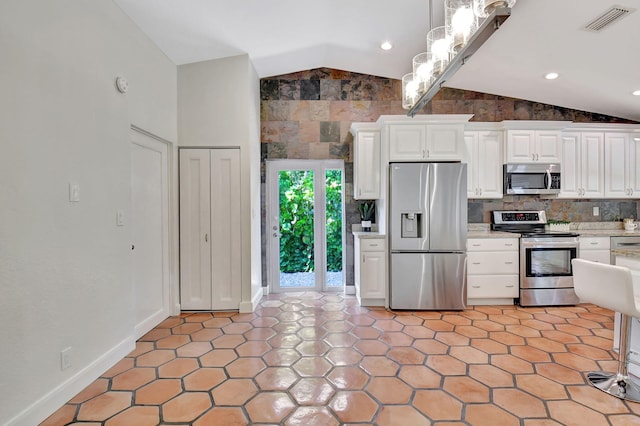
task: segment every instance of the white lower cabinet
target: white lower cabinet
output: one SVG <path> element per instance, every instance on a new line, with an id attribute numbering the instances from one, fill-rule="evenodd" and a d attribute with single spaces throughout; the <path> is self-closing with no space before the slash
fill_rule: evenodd
<path id="1" fill-rule="evenodd" d="M 379 238 L 361 237 L 356 235 L 354 239 L 354 256 L 356 260 L 354 263 L 354 271 L 356 292 L 356 296 L 361 306 L 385 306 L 386 302 L 386 294 L 387 256 L 385 242 L 385 238 Z"/>
<path id="2" fill-rule="evenodd" d="M 238 309 L 241 296 L 240 167 L 240 149 L 181 149 L 179 153 L 180 159 L 180 290 L 181 310 L 217 310 Z"/>
<path id="3" fill-rule="evenodd" d="M 610 264 L 610 237 L 579 237 L 579 258 L 605 264 Z"/>
<path id="4" fill-rule="evenodd" d="M 467 305 L 513 304 L 513 299 L 519 297 L 519 243 L 517 238 L 475 238 L 467 240 Z"/>

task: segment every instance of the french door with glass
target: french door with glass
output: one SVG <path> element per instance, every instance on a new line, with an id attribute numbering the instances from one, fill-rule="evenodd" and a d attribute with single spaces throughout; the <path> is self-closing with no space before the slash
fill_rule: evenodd
<path id="1" fill-rule="evenodd" d="M 267 164 L 267 179 L 266 183 L 267 199 L 267 271 L 270 290 L 274 292 L 295 291 L 323 291 L 342 290 L 344 285 L 344 163 L 340 160 L 269 160 Z"/>

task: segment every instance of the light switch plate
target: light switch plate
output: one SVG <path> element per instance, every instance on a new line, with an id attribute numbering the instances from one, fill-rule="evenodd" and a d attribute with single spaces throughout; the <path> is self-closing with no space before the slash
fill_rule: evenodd
<path id="1" fill-rule="evenodd" d="M 124 211 L 122 210 L 117 210 L 116 215 L 116 225 L 119 226 L 124 226 Z"/>
<path id="2" fill-rule="evenodd" d="M 69 201 L 72 202 L 79 202 L 80 200 L 80 189 L 79 184 L 75 183 L 69 183 Z"/>

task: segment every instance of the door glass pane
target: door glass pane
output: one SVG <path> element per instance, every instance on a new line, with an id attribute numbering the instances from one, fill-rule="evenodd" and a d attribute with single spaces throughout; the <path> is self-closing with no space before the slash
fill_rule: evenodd
<path id="1" fill-rule="evenodd" d="M 285 170 L 279 172 L 279 189 L 280 269 L 280 288 L 286 288 L 315 287 L 314 256 L 314 172 L 310 170 Z"/>
<path id="2" fill-rule="evenodd" d="M 343 228 L 342 219 L 342 170 L 326 170 L 325 175 L 326 201 L 326 236 L 327 278 L 326 287 L 342 287 L 343 281 L 342 226 Z"/>

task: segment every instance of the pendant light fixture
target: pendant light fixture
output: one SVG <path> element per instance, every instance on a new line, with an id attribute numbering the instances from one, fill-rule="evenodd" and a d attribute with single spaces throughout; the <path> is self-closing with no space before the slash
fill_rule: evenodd
<path id="1" fill-rule="evenodd" d="M 457 54 L 468 42 L 471 36 L 478 29 L 478 18 L 474 10 L 473 0 L 445 0 L 445 24 L 447 34 L 451 41 L 452 54 Z"/>
<path id="2" fill-rule="evenodd" d="M 409 109 L 408 115 L 412 117 L 432 99 L 442 86 L 465 62 L 500 26 L 511 15 L 511 8 L 517 0 L 444 0 L 445 18 L 445 26 L 433 27 L 432 22 L 432 0 L 428 0 L 429 11 L 430 29 L 427 35 L 427 51 L 413 57 L 412 72 L 403 77 L 403 108 Z"/>

